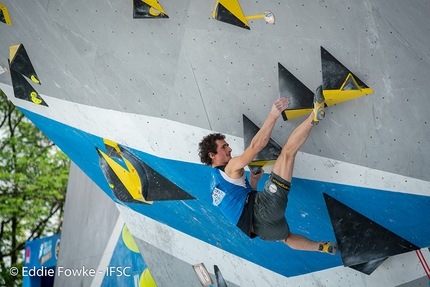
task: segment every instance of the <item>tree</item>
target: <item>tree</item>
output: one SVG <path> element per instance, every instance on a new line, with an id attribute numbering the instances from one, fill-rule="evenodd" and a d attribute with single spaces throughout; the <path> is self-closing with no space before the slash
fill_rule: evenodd
<path id="1" fill-rule="evenodd" d="M 13 277 L 9 274 L 9 268 L 15 266 L 21 271 L 23 264 L 22 252 L 26 241 L 31 240 L 60 232 L 66 192 L 70 162 L 66 155 L 62 152 L 8 100 L 5 94 L 0 89 L 0 286 L 21 286 L 22 279 L 20 275 Z"/>

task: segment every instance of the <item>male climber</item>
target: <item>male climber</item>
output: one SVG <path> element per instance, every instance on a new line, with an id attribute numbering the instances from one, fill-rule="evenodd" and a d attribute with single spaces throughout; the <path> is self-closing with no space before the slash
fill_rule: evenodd
<path id="1" fill-rule="evenodd" d="M 314 110 L 290 135 L 274 165 L 272 171 L 261 192 L 256 191 L 258 181 L 262 176 L 264 172 L 250 173 L 250 183 L 246 177 L 244 169 L 268 143 L 277 119 L 288 106 L 290 101 L 286 98 L 280 98 L 275 101 L 267 118 L 261 128 L 252 140 L 250 145 L 240 156 L 231 157 L 232 150 L 227 143 L 223 134 L 217 133 L 207 135 L 199 144 L 199 154 L 201 162 L 213 168 L 211 190 L 214 205 L 219 207 L 224 215 L 252 239 L 257 236 L 266 241 L 282 241 L 293 249 L 325 252 L 333 255 L 337 253 L 337 244 L 333 242 L 317 242 L 310 240 L 303 236 L 291 233 L 285 215 L 295 159 L 296 154 L 308 137 L 313 125 L 324 117 L 324 100 L 320 86 L 315 93 L 314 100 Z"/>

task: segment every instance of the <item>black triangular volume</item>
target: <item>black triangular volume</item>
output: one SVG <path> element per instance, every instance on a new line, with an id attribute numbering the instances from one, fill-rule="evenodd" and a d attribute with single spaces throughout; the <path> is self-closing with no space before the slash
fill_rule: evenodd
<path id="1" fill-rule="evenodd" d="M 287 109 L 288 110 L 308 109 L 313 107 L 313 103 L 314 93 L 299 80 L 282 65 L 283 64 L 278 63 L 278 79 L 279 97 L 287 97 L 289 100 L 289 105 Z"/>
<path id="2" fill-rule="evenodd" d="M 124 185 L 118 177 L 115 172 L 109 164 L 102 155 L 99 149 L 96 148 L 99 158 L 99 164 L 101 169 L 111 188 L 115 197 L 121 202 L 128 203 L 132 203 L 143 204 L 143 202 L 134 199 L 128 191 Z"/>
<path id="3" fill-rule="evenodd" d="M 215 20 L 216 19 L 223 22 L 241 27 L 250 30 L 250 29 L 251 28 L 241 21 L 220 3 L 219 2 L 216 8 L 215 16 Z"/>
<path id="4" fill-rule="evenodd" d="M 145 3 L 140 0 L 133 0 L 133 18 L 145 18 L 149 19 L 152 18 L 169 18 L 168 15 L 165 14 L 161 12 L 160 13 L 159 15 L 155 16 L 150 13 L 151 6 Z"/>
<path id="5" fill-rule="evenodd" d="M 214 265 L 214 269 L 217 285 L 217 287 L 228 287 L 228 286 L 224 278 L 223 277 L 221 272 L 217 265 Z"/>
<path id="6" fill-rule="evenodd" d="M 360 268 L 366 268 L 365 264 L 368 263 L 379 266 L 385 258 L 395 255 L 400 254 L 419 249 L 419 247 L 406 240 L 342 203 L 328 195 L 324 193 L 325 200 L 335 235 L 339 248 L 344 266 Z"/>
<path id="7" fill-rule="evenodd" d="M 127 150 L 121 147 L 120 148 L 123 156 L 134 166 L 140 177 L 142 182 L 145 177 L 145 186 L 142 186 L 142 194 L 147 201 L 179 200 L 190 200 L 195 198 L 157 172 Z"/>
<path id="8" fill-rule="evenodd" d="M 20 44 L 13 58 L 14 59 L 10 59 L 10 69 L 15 71 L 25 76 L 30 79 L 34 82 L 33 79 L 35 79 L 38 84 L 41 84 L 39 79 L 31 62 L 29 57 L 23 44 Z"/>
<path id="9" fill-rule="evenodd" d="M 37 92 L 27 81 L 21 74 L 14 70 L 10 68 L 10 71 L 14 93 L 15 97 L 24 100 L 40 105 L 42 105 L 48 107 L 47 103 L 45 102 Z"/>
<path id="10" fill-rule="evenodd" d="M 340 89 L 350 73 L 351 73 L 354 78 L 359 86 L 359 88 L 368 88 L 368 86 L 363 82 L 341 63 L 325 49 L 321 45 L 321 56 L 322 70 L 323 86 L 323 90 L 338 90 Z"/>
<path id="11" fill-rule="evenodd" d="M 174 200 L 182 200 L 195 199 L 195 198 L 151 168 L 146 164 L 126 149 L 120 147 L 121 155 L 113 148 L 106 144 L 107 151 L 110 157 L 118 159 L 123 163 L 125 158 L 132 165 L 139 177 L 141 184 L 141 193 L 144 200 L 149 202 L 153 201 Z M 102 155 L 99 149 L 96 148 L 99 156 L 99 164 L 116 198 L 122 202 L 131 203 L 138 203 L 142 205 L 143 201 L 135 200 L 116 174 L 112 168 Z"/>
<path id="12" fill-rule="evenodd" d="M 268 161 L 277 159 L 281 152 L 281 146 L 276 143 L 272 138 L 270 138 L 268 144 L 258 153 L 254 159 L 254 161 Z M 244 147 L 246 148 L 250 145 L 253 138 L 257 133 L 261 129 L 257 127 L 253 122 L 243 114 L 243 121 L 244 143 Z"/>
<path id="13" fill-rule="evenodd" d="M 348 267 L 358 271 L 363 273 L 367 275 L 369 275 L 381 265 L 388 257 L 385 257 L 385 258 L 373 260 L 369 262 L 364 263 L 352 266 L 350 266 Z"/>

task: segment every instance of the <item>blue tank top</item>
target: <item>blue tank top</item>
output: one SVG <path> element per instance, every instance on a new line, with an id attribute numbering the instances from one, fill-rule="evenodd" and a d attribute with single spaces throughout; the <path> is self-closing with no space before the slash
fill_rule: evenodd
<path id="1" fill-rule="evenodd" d="M 237 224 L 242 213 L 248 194 L 254 190 L 250 185 L 245 174 L 240 178 L 236 179 L 229 178 L 224 171 L 225 166 L 213 168 L 212 175 L 211 191 L 212 193 L 213 205 L 219 207 L 222 212 L 232 223 Z"/>

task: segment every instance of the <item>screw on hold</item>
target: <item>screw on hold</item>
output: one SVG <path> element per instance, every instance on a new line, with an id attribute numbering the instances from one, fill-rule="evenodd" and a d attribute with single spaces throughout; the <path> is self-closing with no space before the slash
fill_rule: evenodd
<path id="1" fill-rule="evenodd" d="M 275 19 L 274 14 L 270 11 L 266 11 L 262 14 L 264 15 L 264 20 L 265 18 L 266 23 L 271 24 L 275 24 Z"/>

